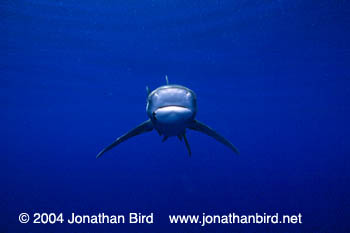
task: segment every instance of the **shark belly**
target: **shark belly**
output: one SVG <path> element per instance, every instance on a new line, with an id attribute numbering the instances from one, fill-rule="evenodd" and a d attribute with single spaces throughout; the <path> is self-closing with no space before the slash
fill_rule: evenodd
<path id="1" fill-rule="evenodd" d="M 188 123 L 192 121 L 193 119 L 193 115 L 194 115 L 192 110 L 188 108 L 180 106 L 168 106 L 157 109 L 154 113 L 153 115 L 154 117 L 154 125 L 157 130 L 163 135 L 168 136 L 176 136 L 182 134 L 185 130 L 188 125 Z"/>

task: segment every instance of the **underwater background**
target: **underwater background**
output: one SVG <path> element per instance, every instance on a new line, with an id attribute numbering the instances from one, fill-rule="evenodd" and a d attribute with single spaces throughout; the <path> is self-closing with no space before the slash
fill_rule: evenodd
<path id="1" fill-rule="evenodd" d="M 345 0 L 278 0 L 274 1 L 250 0 L 185 1 L 181 0 L 160 1 L 156 0 L 134 1 L 89 0 L 79 1 L 34 0 L 30 1 L 5 0 L 0 2 L 0 79 L 1 171 L 2 175 L 0 232 L 272 232 L 307 232 L 312 233 L 335 232 L 350 232 L 350 176 L 349 172 L 350 138 L 350 29 L 350 3 Z M 212 127 L 238 147 L 241 153 L 237 155 L 210 137 L 190 130 L 187 135 L 192 150 L 192 157 L 188 156 L 184 143 L 173 137 L 163 143 L 155 131 L 130 139 L 107 153 L 99 159 L 95 158 L 99 151 L 125 132 L 147 119 L 145 109 L 147 84 L 152 90 L 165 83 L 164 75 L 168 75 L 170 83 L 183 85 L 196 92 L 198 107 L 197 118 Z M 23 212 L 31 214 L 36 212 L 61 213 L 68 217 L 73 212 L 81 214 L 127 214 L 131 212 L 154 213 L 154 224 L 96 224 L 69 225 L 65 224 L 19 224 L 18 215 Z M 205 226 L 185 224 L 170 225 L 168 214 L 210 214 L 297 214 L 302 213 L 302 224 L 214 224 Z"/>

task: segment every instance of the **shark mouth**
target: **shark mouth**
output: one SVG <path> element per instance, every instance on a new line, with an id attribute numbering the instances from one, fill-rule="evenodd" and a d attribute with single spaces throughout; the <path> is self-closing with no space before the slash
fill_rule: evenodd
<path id="1" fill-rule="evenodd" d="M 179 124 L 184 123 L 191 119 L 193 116 L 193 112 L 191 109 L 181 106 L 167 106 L 159 108 L 153 112 L 153 116 L 157 122 L 164 124 Z"/>

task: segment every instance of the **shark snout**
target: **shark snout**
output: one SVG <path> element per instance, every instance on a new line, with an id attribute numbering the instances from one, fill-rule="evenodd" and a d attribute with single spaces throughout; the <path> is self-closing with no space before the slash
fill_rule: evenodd
<path id="1" fill-rule="evenodd" d="M 166 106 L 157 109 L 153 112 L 153 116 L 157 122 L 161 123 L 162 124 L 180 124 L 185 123 L 192 119 L 194 114 L 192 110 L 188 108 L 180 106 Z"/>

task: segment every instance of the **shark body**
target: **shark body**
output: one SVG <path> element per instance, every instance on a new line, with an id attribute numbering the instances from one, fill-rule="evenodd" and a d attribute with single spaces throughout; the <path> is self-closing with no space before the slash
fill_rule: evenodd
<path id="1" fill-rule="evenodd" d="M 163 137 L 162 142 L 172 136 L 176 136 L 182 141 L 184 141 L 189 154 L 191 156 L 191 150 L 186 135 L 186 130 L 189 129 L 201 132 L 215 139 L 228 147 L 237 154 L 239 154 L 238 149 L 229 141 L 205 124 L 195 119 L 197 111 L 196 96 L 194 92 L 186 87 L 179 85 L 170 85 L 166 76 L 167 84 L 156 89 L 151 92 L 147 89 L 148 94 L 146 110 L 149 119 L 139 125 L 125 134 L 119 137 L 111 144 L 103 149 L 97 156 L 97 158 L 114 147 L 127 140 L 132 137 L 151 131 L 155 129 L 159 135 Z"/>

